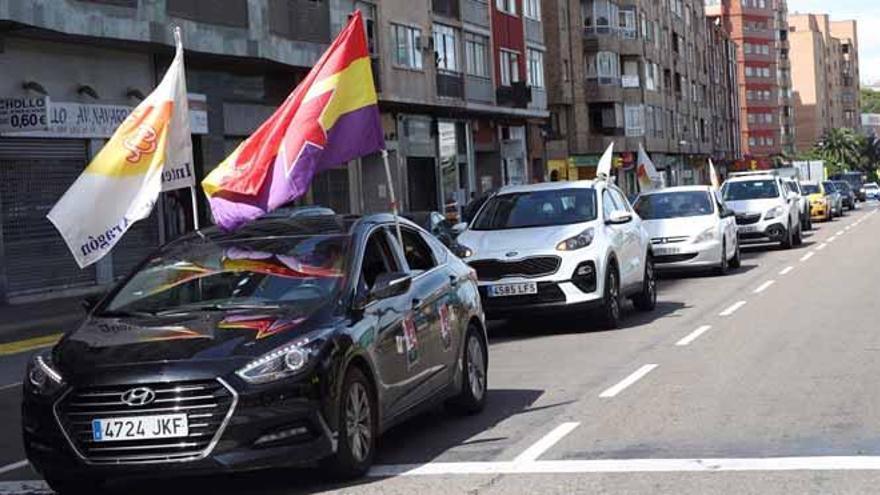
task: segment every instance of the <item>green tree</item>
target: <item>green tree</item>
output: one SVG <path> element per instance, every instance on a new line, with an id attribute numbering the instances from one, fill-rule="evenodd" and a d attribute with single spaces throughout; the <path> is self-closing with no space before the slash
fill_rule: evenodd
<path id="1" fill-rule="evenodd" d="M 814 154 L 824 160 L 829 173 L 838 173 L 847 170 L 859 169 L 862 165 L 862 154 L 863 148 L 860 142 L 860 136 L 851 129 L 841 128 L 835 128 L 824 135 L 814 148 Z"/>
<path id="2" fill-rule="evenodd" d="M 861 91 L 862 113 L 880 113 L 880 92 L 862 88 Z"/>

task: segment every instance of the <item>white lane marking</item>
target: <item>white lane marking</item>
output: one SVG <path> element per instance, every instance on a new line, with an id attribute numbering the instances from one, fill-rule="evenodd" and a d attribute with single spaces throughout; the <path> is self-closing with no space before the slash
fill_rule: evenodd
<path id="1" fill-rule="evenodd" d="M 827 471 L 880 470 L 880 456 L 818 456 L 811 457 L 731 458 L 681 459 L 561 460 L 537 461 L 524 463 L 506 462 L 459 462 L 393 465 L 377 465 L 370 470 L 368 476 L 376 477 L 442 475 L 531 474 L 601 473 L 666 472 L 770 471 Z"/>
<path id="2" fill-rule="evenodd" d="M 602 392 L 599 396 L 601 398 L 610 398 L 614 397 L 627 388 L 642 378 L 658 366 L 657 364 L 646 364 L 631 374 L 615 385 Z"/>
<path id="3" fill-rule="evenodd" d="M 776 281 L 772 280 L 768 280 L 762 284 L 753 291 L 753 293 L 758 294 L 762 292 L 771 286 Z"/>
<path id="4" fill-rule="evenodd" d="M 800 259 L 801 262 L 804 262 L 808 260 L 816 254 L 813 252 L 809 252 L 806 254 L 801 258 Z"/>
<path id="5" fill-rule="evenodd" d="M 845 230 L 849 230 L 853 227 L 851 225 L 847 225 L 845 228 Z"/>
<path id="6" fill-rule="evenodd" d="M 731 315 L 739 309 L 746 304 L 746 301 L 738 301 L 721 312 L 719 315 L 725 317 Z"/>
<path id="7" fill-rule="evenodd" d="M 821 243 L 816 247 L 816 251 L 818 251 L 824 249 L 827 245 L 827 243 Z"/>
<path id="8" fill-rule="evenodd" d="M 836 232 L 835 236 L 839 236 L 844 234 L 845 233 L 844 230 L 839 230 L 841 231 Z"/>
<path id="9" fill-rule="evenodd" d="M 785 275 L 791 272 L 794 268 L 794 266 L 788 266 L 779 272 L 779 275 Z"/>
<path id="10" fill-rule="evenodd" d="M 829 243 L 834 241 L 838 238 L 837 237 L 836 235 L 827 239 L 826 242 Z"/>
<path id="11" fill-rule="evenodd" d="M 4 466 L 0 467 L 0 474 L 2 474 L 22 468 L 28 465 L 30 463 L 26 459 Z"/>
<path id="12" fill-rule="evenodd" d="M 55 492 L 51 490 L 45 482 L 41 480 L 28 480 L 26 481 L 18 481 L 0 482 L 0 493 L 7 495 L 33 495 L 54 494 Z"/>
<path id="13" fill-rule="evenodd" d="M 14 383 L 0 386 L 0 391 L 11 390 L 21 386 L 22 384 L 21 382 L 18 382 Z"/>
<path id="14" fill-rule="evenodd" d="M 708 330 L 711 329 L 711 325 L 703 325 L 698 328 L 674 344 L 677 346 L 687 346 Z"/>
<path id="15" fill-rule="evenodd" d="M 581 424 L 578 422 L 567 422 L 560 425 L 533 444 L 515 458 L 513 463 L 523 463 L 534 462 L 543 454 Z"/>

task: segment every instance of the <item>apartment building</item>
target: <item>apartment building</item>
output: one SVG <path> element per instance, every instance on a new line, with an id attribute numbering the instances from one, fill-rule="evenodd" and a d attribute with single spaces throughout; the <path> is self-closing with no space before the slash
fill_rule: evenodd
<path id="1" fill-rule="evenodd" d="M 717 19 L 737 46 L 737 57 L 741 128 L 740 138 L 745 160 L 739 164 L 739 168 L 769 168 L 776 160 L 793 151 L 792 146 L 794 133 L 790 89 L 790 69 L 787 22 L 787 5 L 785 0 L 706 0 L 706 13 L 710 18 Z"/>
<path id="2" fill-rule="evenodd" d="M 729 138 L 732 127 L 738 119 L 731 116 L 739 101 L 729 91 L 719 90 L 733 84 L 733 49 L 726 32 L 707 22 L 702 1 L 545 0 L 548 64 L 557 69 L 548 75 L 550 122 L 547 147 L 549 168 L 557 177 L 588 178 L 593 176 L 600 155 L 611 142 L 615 144 L 618 183 L 630 193 L 636 192 L 635 164 L 639 144 L 643 145 L 669 184 L 691 184 L 705 181 L 707 157 L 712 157 L 720 163 L 738 158 L 738 149 Z"/>
<path id="3" fill-rule="evenodd" d="M 791 46 L 792 79 L 797 131 L 796 147 L 799 152 L 807 151 L 830 130 L 836 128 L 861 129 L 858 56 L 858 43 L 855 20 L 832 22 L 826 14 L 796 14 L 789 16 L 789 38 Z"/>
<path id="4" fill-rule="evenodd" d="M 544 177 L 544 157 L 541 130 L 547 116 L 546 104 L 542 10 L 539 0 L 384 0 L 377 2 L 339 0 L 333 5 L 333 32 L 340 30 L 352 8 L 365 13 L 370 46 L 374 53 L 374 71 L 396 188 L 405 210 L 437 210 L 455 214 L 474 196 L 505 185 L 529 183 Z M 388 210 L 389 200 L 382 160 L 379 155 L 362 158 L 352 165 L 349 176 L 353 199 L 357 198 L 350 211 L 365 212 Z"/>

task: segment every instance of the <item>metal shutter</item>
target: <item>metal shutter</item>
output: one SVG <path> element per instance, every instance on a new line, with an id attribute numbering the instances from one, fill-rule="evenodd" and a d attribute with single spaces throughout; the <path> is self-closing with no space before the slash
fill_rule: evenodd
<path id="1" fill-rule="evenodd" d="M 79 140 L 17 138 L 0 138 L 0 219 L 2 226 L 3 248 L 9 295 L 15 295 L 96 284 L 95 266 L 80 270 L 59 233 L 46 218 L 49 211 L 83 170 L 87 163 L 86 141 Z"/>

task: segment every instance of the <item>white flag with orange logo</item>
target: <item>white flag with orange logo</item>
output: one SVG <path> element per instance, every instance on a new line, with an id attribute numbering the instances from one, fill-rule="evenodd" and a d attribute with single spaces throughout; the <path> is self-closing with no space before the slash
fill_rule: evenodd
<path id="1" fill-rule="evenodd" d="M 192 162 L 192 152 L 182 46 L 179 29 L 175 29 L 176 54 L 168 70 L 157 88 L 134 109 L 84 171 L 48 214 L 48 218 L 60 232 L 80 267 L 84 268 L 99 260 L 109 252 L 132 224 L 149 216 L 162 188 L 162 172 L 166 167 L 170 169 Z"/>
<path id="2" fill-rule="evenodd" d="M 637 177 L 640 188 L 640 191 L 649 191 L 662 187 L 662 179 L 657 171 L 655 166 L 640 142 L 639 147 L 637 161 Z"/>

